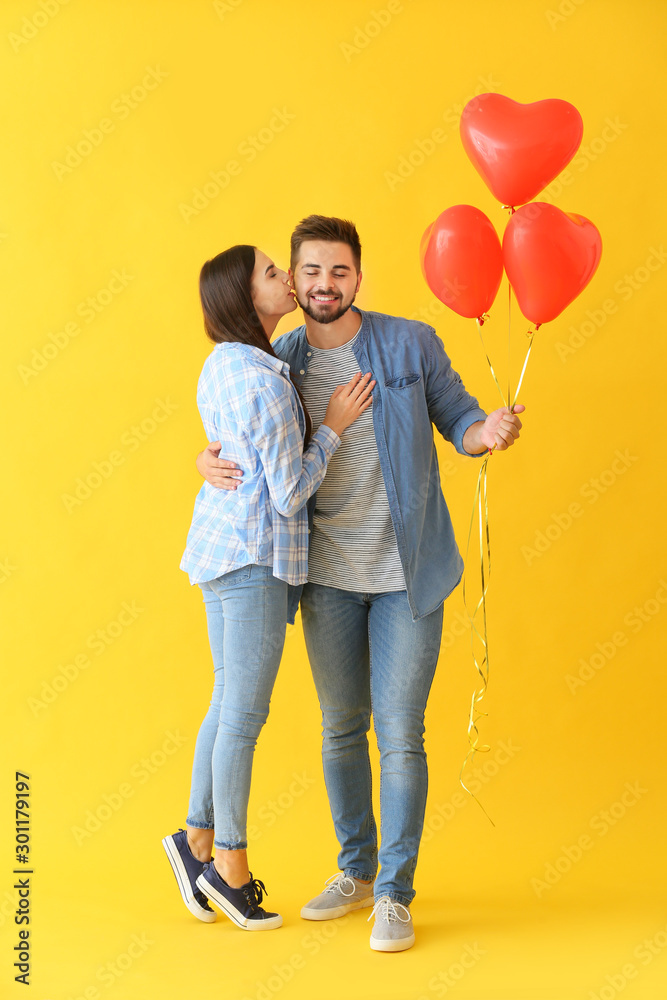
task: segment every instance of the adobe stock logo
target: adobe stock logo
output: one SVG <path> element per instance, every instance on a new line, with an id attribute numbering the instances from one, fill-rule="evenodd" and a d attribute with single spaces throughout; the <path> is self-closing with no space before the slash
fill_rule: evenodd
<path id="1" fill-rule="evenodd" d="M 565 674 L 565 681 L 571 694 L 576 695 L 578 689 L 585 687 L 616 655 L 618 650 L 626 646 L 630 640 L 630 635 L 622 629 L 618 629 L 606 638 L 595 643 L 595 650 L 588 659 L 580 657 L 576 674 Z M 655 619 L 667 605 L 667 582 L 664 577 L 660 580 L 656 592 L 642 603 L 634 606 L 624 617 L 623 623 L 634 636 Z"/>
<path id="2" fill-rule="evenodd" d="M 438 151 L 448 138 L 448 131 L 440 125 L 436 125 L 426 136 L 416 137 L 411 148 L 402 152 L 392 170 L 386 170 L 383 175 L 390 191 L 394 192 L 415 174 L 416 170 L 423 166 L 432 155 Z M 461 100 L 453 103 L 441 114 L 440 119 L 450 131 L 458 128 L 461 117 L 466 115 L 466 106 L 472 98 L 490 93 L 497 92 L 500 85 L 491 75 L 479 76 L 474 92 L 467 95 Z"/>
<path id="3" fill-rule="evenodd" d="M 155 400 L 156 405 L 146 417 L 123 433 L 120 438 L 121 448 L 113 449 L 106 457 L 93 461 L 91 470 L 77 478 L 71 492 L 61 494 L 61 499 L 67 512 L 71 515 L 74 510 L 82 506 L 116 471 L 142 444 L 151 438 L 162 424 L 179 408 L 179 404 L 172 402 L 168 396 L 165 400 L 159 398 Z"/>
<path id="4" fill-rule="evenodd" d="M 561 852 L 556 859 L 545 864 L 542 878 L 531 877 L 530 884 L 538 899 L 560 882 L 596 845 L 600 839 L 608 835 L 638 802 L 648 793 L 648 789 L 642 786 L 639 781 L 625 783 L 624 789 L 619 798 L 606 809 L 601 810 L 590 819 L 587 827 L 598 836 L 597 841 L 587 832 L 581 833 L 574 843 L 561 845 Z"/>
<path id="5" fill-rule="evenodd" d="M 513 743 L 511 738 L 505 741 L 501 740 L 491 759 L 486 760 L 482 765 L 472 768 L 466 778 L 466 782 L 470 792 L 475 795 L 499 773 L 501 767 L 511 761 L 521 748 Z M 427 843 L 450 822 L 454 819 L 460 809 L 464 808 L 472 799 L 470 795 L 457 790 L 452 795 L 448 801 L 436 805 L 425 818 L 422 837 L 422 844 Z"/>
<path id="6" fill-rule="evenodd" d="M 59 664 L 57 670 L 49 679 L 42 682 L 39 697 L 28 696 L 27 704 L 35 717 L 51 705 L 93 664 L 93 660 L 87 652 L 80 651 L 64 662 Z M 119 612 L 109 621 L 89 634 L 85 641 L 85 647 L 93 652 L 97 658 L 106 652 L 136 621 L 145 610 L 133 600 L 122 602 Z"/>
<path id="7" fill-rule="evenodd" d="M 557 10 L 549 9 L 545 12 L 547 20 L 552 30 L 556 30 L 559 25 L 567 20 L 586 0 L 561 0 Z"/>
<path id="8" fill-rule="evenodd" d="M 240 6 L 245 0 L 214 0 L 212 5 L 221 21 L 224 19 L 225 15 L 231 13 Z"/>
<path id="9" fill-rule="evenodd" d="M 170 730 L 165 733 L 163 742 L 150 755 L 143 757 L 131 766 L 129 773 L 133 781 L 124 781 L 109 792 L 103 793 L 98 803 L 92 808 L 87 809 L 80 825 L 71 825 L 71 832 L 74 840 L 79 847 L 97 832 L 117 814 L 128 800 L 134 796 L 138 787 L 146 784 L 188 741 L 178 730 L 174 732 Z"/>
<path id="10" fill-rule="evenodd" d="M 363 25 L 357 25 L 351 42 L 340 42 L 339 46 L 348 64 L 357 56 L 366 49 L 373 39 L 377 37 L 389 26 L 397 14 L 401 13 L 405 9 L 401 0 L 388 0 L 386 8 L 374 9 L 369 12 L 369 20 Z"/>
<path id="11" fill-rule="evenodd" d="M 9 43 L 16 53 L 32 39 L 36 37 L 41 30 L 48 25 L 53 18 L 60 12 L 61 7 L 67 4 L 70 0 L 39 0 L 39 9 L 29 16 L 23 18 L 19 32 L 10 32 L 8 36 Z"/>
<path id="12" fill-rule="evenodd" d="M 231 183 L 233 178 L 241 175 L 246 164 L 254 162 L 259 154 L 272 144 L 278 135 L 284 131 L 290 123 L 296 119 L 296 115 L 288 111 L 286 107 L 281 108 L 274 106 L 272 110 L 272 116 L 265 126 L 259 129 L 256 133 L 247 135 L 238 145 L 236 151 L 238 158 L 229 159 L 222 169 L 209 171 L 208 179 L 199 187 L 193 190 L 190 202 L 180 202 L 178 208 L 184 223 L 189 224 L 193 218 L 198 217 Z"/>
<path id="13" fill-rule="evenodd" d="M 40 349 L 33 348 L 30 361 L 26 364 L 19 364 L 16 369 L 24 385 L 41 372 L 69 346 L 74 338 L 82 332 L 83 326 L 74 320 L 70 320 L 59 329 L 48 333 L 48 341 L 42 344 Z M 93 322 L 124 290 L 135 277 L 124 268 L 120 271 L 114 268 L 105 285 L 97 289 L 95 293 L 80 301 L 74 311 L 87 325 Z"/>
<path id="14" fill-rule="evenodd" d="M 549 521 L 545 527 L 536 531 L 532 545 L 521 545 L 521 552 L 528 566 L 541 557 L 571 528 L 576 521 L 584 516 L 587 508 L 577 501 L 572 501 L 565 510 L 552 513 Z M 608 467 L 582 485 L 579 491 L 580 496 L 592 505 L 598 502 L 639 459 L 627 449 L 616 449 L 614 458 Z"/>
<path id="15" fill-rule="evenodd" d="M 102 143 L 109 134 L 115 132 L 117 121 L 123 121 L 146 100 L 150 93 L 154 91 L 170 75 L 158 66 L 154 67 L 147 66 L 145 74 L 141 81 L 130 90 L 122 93 L 111 103 L 110 109 L 115 118 L 105 117 L 99 120 L 95 126 L 84 129 L 80 136 L 74 143 L 67 146 L 62 160 L 52 160 L 51 166 L 57 179 L 61 182 L 88 158 Z"/>
<path id="16" fill-rule="evenodd" d="M 9 558 L 0 559 L 0 584 L 6 582 L 17 570 L 17 566 L 12 564 Z"/>
<path id="17" fill-rule="evenodd" d="M 624 303 L 628 301 L 651 280 L 653 274 L 662 269 L 667 261 L 667 255 L 662 244 L 658 247 L 650 247 L 649 252 L 644 261 L 630 271 L 626 271 L 621 279 L 614 283 L 613 288 L 616 298 L 609 297 L 599 304 L 599 308 L 586 309 L 586 318 L 578 327 L 572 324 L 567 328 L 570 335 L 566 341 L 556 341 L 554 347 L 560 360 L 564 363 L 589 341 L 605 324 L 610 316 L 617 314 L 619 310 L 619 300 Z"/>
<path id="18" fill-rule="evenodd" d="M 643 968 L 651 964 L 657 956 L 661 956 L 667 948 L 667 927 L 662 927 L 650 938 L 646 938 L 633 949 L 633 958 L 637 959 L 639 964 L 635 962 L 627 962 L 615 972 L 605 975 L 605 983 L 597 992 L 589 991 L 589 1000 L 612 1000 L 626 988 L 630 981 L 638 978 Z"/>
<path id="19" fill-rule="evenodd" d="M 473 945 L 469 943 L 465 945 L 457 961 L 450 964 L 446 970 L 442 970 L 428 980 L 428 989 L 438 998 L 445 996 L 451 988 L 455 988 L 468 971 L 474 967 L 487 952 L 476 941 Z M 415 1000 L 429 1000 L 427 996 L 421 995 Z"/>
<path id="20" fill-rule="evenodd" d="M 625 131 L 630 126 L 620 120 L 616 114 L 613 118 L 607 116 L 601 133 L 580 147 L 576 155 L 569 165 L 544 190 L 540 195 L 540 201 L 554 201 L 558 199 L 566 188 L 573 184 L 576 178 L 575 171 L 580 174 L 586 171 L 591 164 L 596 162 L 599 158 Z"/>

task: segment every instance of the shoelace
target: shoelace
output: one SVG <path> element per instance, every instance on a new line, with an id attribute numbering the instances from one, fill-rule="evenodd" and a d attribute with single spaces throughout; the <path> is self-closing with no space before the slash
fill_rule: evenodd
<path id="1" fill-rule="evenodd" d="M 338 891 L 345 896 L 353 896 L 356 890 L 356 886 L 353 880 L 349 877 L 339 872 L 327 879 L 325 883 L 326 888 L 325 888 L 324 892 L 331 893 Z M 343 887 L 343 883 L 349 883 L 351 886 L 351 891 L 347 893 Z"/>
<path id="2" fill-rule="evenodd" d="M 251 908 L 252 913 L 257 912 L 265 894 L 269 895 L 263 883 L 258 879 L 253 879 L 251 875 L 251 881 L 242 887 L 243 894 L 248 904 Z"/>
<path id="3" fill-rule="evenodd" d="M 378 912 L 378 919 L 383 919 L 388 922 L 395 921 L 399 921 L 403 923 L 408 923 L 411 919 L 409 911 L 405 906 L 387 896 L 383 896 L 378 899 L 375 904 L 368 919 L 368 921 Z M 406 916 L 402 917 L 398 912 L 398 907 L 405 912 Z"/>

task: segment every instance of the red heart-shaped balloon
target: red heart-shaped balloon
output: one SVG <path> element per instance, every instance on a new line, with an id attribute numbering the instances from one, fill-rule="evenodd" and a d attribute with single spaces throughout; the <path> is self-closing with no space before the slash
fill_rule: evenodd
<path id="1" fill-rule="evenodd" d="M 566 101 L 550 99 L 528 104 L 521 104 L 502 95 L 487 92 L 476 97 L 465 106 L 460 120 L 460 134 L 467 155 L 495 197 L 504 205 L 517 206 L 529 202 L 561 172 L 577 151 L 583 135 L 583 122 L 577 109 Z"/>
<path id="2" fill-rule="evenodd" d="M 549 203 L 534 202 L 519 209 L 513 214 L 506 228 L 502 244 L 504 266 L 523 316 L 533 323 L 540 324 L 553 320 L 581 293 L 591 279 L 600 261 L 602 247 L 600 233 L 589 220 L 580 215 L 564 212 Z"/>
<path id="3" fill-rule="evenodd" d="M 485 214 L 473 206 L 457 205 L 445 210 L 425 232 L 421 240 L 420 255 L 423 274 L 432 292 L 446 305 L 463 317 L 478 318 L 490 308 L 496 296 L 502 277 L 502 252 L 499 238 L 491 222 Z"/>

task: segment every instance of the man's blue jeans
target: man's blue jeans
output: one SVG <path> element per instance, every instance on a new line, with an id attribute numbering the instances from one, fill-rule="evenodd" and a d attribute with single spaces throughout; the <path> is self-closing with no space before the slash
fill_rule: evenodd
<path id="1" fill-rule="evenodd" d="M 211 703 L 199 731 L 195 750 L 187 824 L 193 827 L 214 830 L 214 845 L 220 849 L 242 849 L 247 847 L 246 823 L 253 757 L 256 741 L 268 715 L 270 699 L 282 653 L 286 629 L 288 584 L 272 576 L 272 567 L 248 565 L 201 585 L 203 591 L 214 670 L 214 685 Z"/>
<path id="2" fill-rule="evenodd" d="M 325 780 L 340 850 L 338 865 L 345 874 L 368 880 L 375 877 L 379 860 L 381 868 L 374 891 L 376 899 L 386 895 L 408 906 L 414 897 L 413 879 L 423 826 L 427 789 L 427 764 L 423 747 L 424 713 L 440 649 L 443 613 L 442 606 L 426 617 L 413 622 L 405 591 L 364 594 L 308 583 L 304 589 L 301 604 L 305 640 L 323 715 L 323 760 Z M 367 735 L 372 711 L 380 755 L 381 845 L 378 858 L 376 826 L 372 810 L 370 765 Z"/>

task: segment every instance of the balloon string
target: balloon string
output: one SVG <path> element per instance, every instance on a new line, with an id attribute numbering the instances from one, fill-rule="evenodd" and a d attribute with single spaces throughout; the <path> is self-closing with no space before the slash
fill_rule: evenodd
<path id="1" fill-rule="evenodd" d="M 514 407 L 516 403 L 532 348 L 533 340 L 535 334 L 539 328 L 540 324 L 536 324 L 535 330 L 530 330 L 526 333 L 529 340 L 529 344 L 519 379 L 515 395 L 510 408 L 510 412 L 514 413 Z"/>
<path id="2" fill-rule="evenodd" d="M 481 681 L 481 687 L 474 690 L 471 701 L 467 731 L 468 749 L 460 771 L 459 780 L 462 787 L 477 803 L 494 827 L 493 821 L 478 799 L 464 782 L 464 772 L 468 763 L 473 761 L 476 752 L 488 752 L 491 746 L 479 744 L 480 735 L 477 723 L 481 717 L 488 715 L 478 707 L 487 689 L 489 672 L 486 599 L 491 568 L 487 486 L 487 474 L 490 452 L 483 460 L 477 480 L 466 549 L 466 568 L 464 572 L 462 585 L 464 606 L 471 626 L 471 650 L 474 664 Z M 480 561 L 481 595 L 471 614 L 466 591 L 466 578 L 474 523 L 476 516 L 478 521 Z M 475 635 L 483 648 L 482 662 L 478 661 L 475 650 Z M 476 619 L 480 609 L 482 613 L 482 632 L 477 628 Z"/>
<path id="3" fill-rule="evenodd" d="M 511 363 L 511 314 L 512 292 L 512 287 L 508 280 L 508 361 L 507 376 L 508 380 L 507 405 L 509 408 L 509 401 L 511 397 L 510 371 Z"/>
<path id="4" fill-rule="evenodd" d="M 505 400 L 504 396 L 487 351 L 484 342 L 481 329 L 485 317 L 476 320 L 478 330 L 483 349 L 492 377 L 501 397 L 504 407 L 509 407 L 509 402 Z"/>

